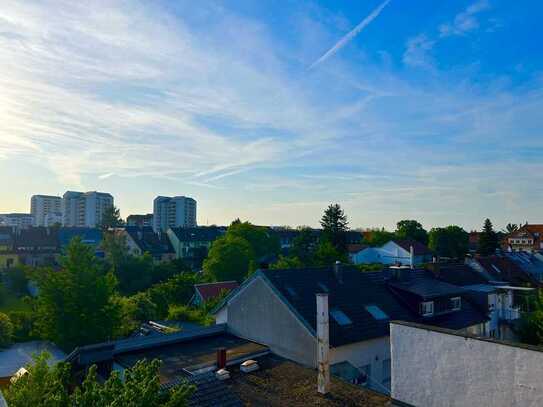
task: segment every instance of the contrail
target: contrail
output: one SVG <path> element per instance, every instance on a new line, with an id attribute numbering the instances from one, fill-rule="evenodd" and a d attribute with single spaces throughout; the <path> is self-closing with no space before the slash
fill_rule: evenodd
<path id="1" fill-rule="evenodd" d="M 333 55 L 343 47 L 351 40 L 357 35 L 378 16 L 391 0 L 386 0 L 379 6 L 373 11 L 352 30 L 338 41 L 335 45 L 317 60 L 308 68 L 311 69 L 315 67 Z"/>

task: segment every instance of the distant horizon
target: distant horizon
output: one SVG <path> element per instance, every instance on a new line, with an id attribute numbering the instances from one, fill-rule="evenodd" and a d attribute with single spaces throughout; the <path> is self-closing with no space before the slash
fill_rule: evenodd
<path id="1" fill-rule="evenodd" d="M 0 153 L 0 213 L 29 212 L 31 195 L 68 190 L 111 192 L 123 216 L 149 213 L 155 196 L 189 195 L 198 201 L 198 224 L 228 224 L 236 217 L 256 224 L 317 226 L 326 205 L 337 202 L 344 208 L 352 227 L 393 229 L 400 219 L 417 219 L 427 229 L 454 224 L 468 230 L 481 230 L 485 218 L 490 218 L 498 231 L 508 223 L 543 223 L 543 114 L 543 53 L 537 37 L 543 4 L 520 5 L 506 0 L 461 0 L 453 2 L 381 0 L 341 3 L 325 0 L 287 2 L 233 0 L 225 4 L 203 0 L 195 7 L 191 0 L 125 3 L 121 0 L 88 3 L 51 0 L 36 2 L 4 0 L 0 6 Z"/>

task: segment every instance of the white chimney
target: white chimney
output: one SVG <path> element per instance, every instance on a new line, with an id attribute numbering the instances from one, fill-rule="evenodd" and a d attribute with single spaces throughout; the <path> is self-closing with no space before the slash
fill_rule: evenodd
<path id="1" fill-rule="evenodd" d="M 317 351 L 318 373 L 318 392 L 322 394 L 327 394 L 330 389 L 330 375 L 329 352 L 329 322 L 328 299 L 328 294 L 324 293 L 316 293 L 317 315 Z"/>
<path id="2" fill-rule="evenodd" d="M 414 269 L 415 263 L 414 247 L 411 244 L 410 249 L 410 265 L 411 269 Z"/>

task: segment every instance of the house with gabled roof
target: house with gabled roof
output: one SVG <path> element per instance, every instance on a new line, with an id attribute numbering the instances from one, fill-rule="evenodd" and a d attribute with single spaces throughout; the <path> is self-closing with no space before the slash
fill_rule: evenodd
<path id="1" fill-rule="evenodd" d="M 516 231 L 510 234 L 506 239 L 507 247 L 512 251 L 516 251 L 535 252 L 543 250 L 543 224 L 529 224 L 527 223 L 522 226 Z"/>
<path id="2" fill-rule="evenodd" d="M 136 256 L 139 256 L 147 253 L 152 256 L 154 261 L 157 262 L 166 261 L 175 259 L 175 252 L 171 243 L 167 235 L 163 233 L 156 233 L 152 227 L 148 227 L 128 226 L 121 230 L 121 234 L 125 236 L 129 254 Z"/>
<path id="3" fill-rule="evenodd" d="M 398 320 L 420 322 L 461 331 L 482 333 L 488 317 L 465 298 L 463 289 L 445 283 L 441 284 L 428 272 L 417 273 L 405 268 L 396 268 L 391 271 L 364 273 L 351 266 L 336 265 L 332 267 L 274 270 L 259 270 L 226 298 L 214 311 L 217 323 L 224 323 L 232 333 L 266 345 L 276 354 L 313 368 L 317 367 L 317 294 L 326 293 L 329 322 L 329 361 L 332 370 L 341 371 L 346 362 L 359 373 L 358 381 L 378 391 L 387 392 L 390 387 L 390 365 L 389 320 Z"/>
<path id="4" fill-rule="evenodd" d="M 379 263 L 387 265 L 420 265 L 426 263 L 431 262 L 433 255 L 430 249 L 418 241 L 407 239 L 396 239 L 392 240 L 380 247 L 367 247 L 359 246 L 359 250 L 356 252 L 356 246 L 349 251 L 350 260 L 355 264 L 370 264 Z"/>

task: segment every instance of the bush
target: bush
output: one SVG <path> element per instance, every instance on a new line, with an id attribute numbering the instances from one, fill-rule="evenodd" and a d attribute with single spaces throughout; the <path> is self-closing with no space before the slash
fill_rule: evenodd
<path id="1" fill-rule="evenodd" d="M 13 342 L 25 342 L 39 338 L 35 334 L 34 329 L 35 317 L 33 312 L 27 311 L 13 311 L 8 314 L 13 326 Z"/>
<path id="2" fill-rule="evenodd" d="M 204 308 L 197 308 L 181 305 L 173 305 L 169 307 L 168 316 L 168 320 L 183 321 L 195 323 L 206 326 L 213 325 L 215 321 L 214 317 L 208 314 Z"/>
<path id="3" fill-rule="evenodd" d="M 13 336 L 13 325 L 9 317 L 5 313 L 0 313 L 0 348 L 9 346 L 11 344 Z"/>

